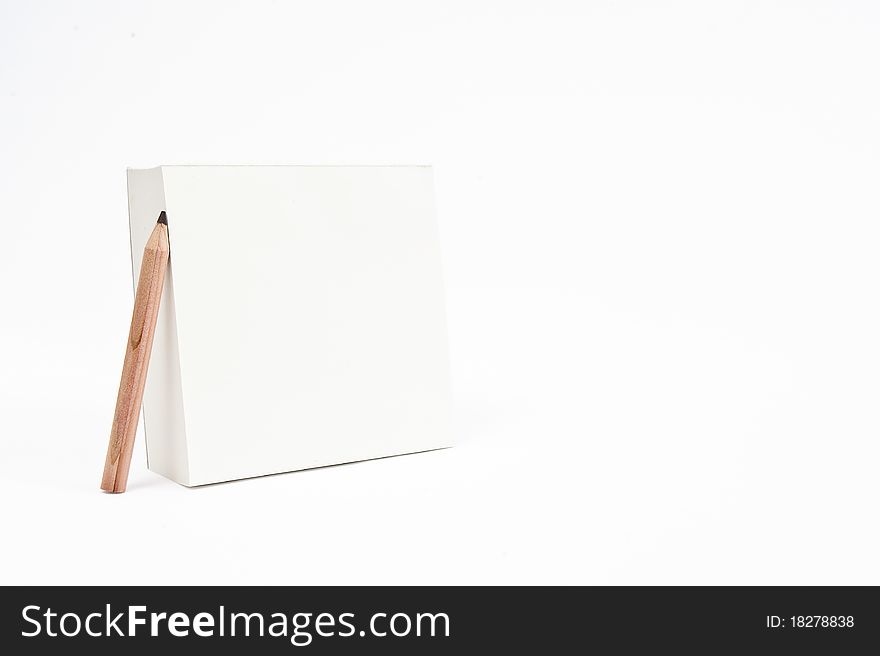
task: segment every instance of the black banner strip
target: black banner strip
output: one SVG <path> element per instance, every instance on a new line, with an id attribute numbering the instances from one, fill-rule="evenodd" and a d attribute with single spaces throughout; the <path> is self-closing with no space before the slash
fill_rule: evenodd
<path id="1" fill-rule="evenodd" d="M 876 587 L 336 587 L 0 587 L 0 645 L 5 653 L 40 653 L 83 648 L 90 654 L 122 654 L 131 649 L 159 649 L 162 656 L 229 645 L 250 654 L 310 653 L 453 654 L 513 650 L 517 653 L 572 653 L 595 649 L 625 653 L 648 651 L 701 654 L 742 650 L 749 653 L 860 653 L 880 646 L 880 598 Z"/>

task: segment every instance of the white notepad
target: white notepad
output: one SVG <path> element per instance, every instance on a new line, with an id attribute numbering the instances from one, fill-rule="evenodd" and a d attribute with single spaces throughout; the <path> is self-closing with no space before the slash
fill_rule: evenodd
<path id="1" fill-rule="evenodd" d="M 432 174 L 430 167 L 218 166 L 167 166 L 128 172 L 133 277 L 136 283 L 145 243 L 161 210 L 167 210 L 171 253 L 144 396 L 143 408 L 149 468 L 179 483 L 190 486 L 440 448 L 450 445 L 449 422 L 450 397 L 444 299 L 433 199 Z"/>

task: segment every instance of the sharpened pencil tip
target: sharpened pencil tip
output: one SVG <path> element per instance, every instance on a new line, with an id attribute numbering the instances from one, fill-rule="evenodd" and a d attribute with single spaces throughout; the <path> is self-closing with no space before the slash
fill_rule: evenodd
<path id="1" fill-rule="evenodd" d="M 159 216 L 157 222 L 163 224 L 167 226 L 168 225 L 166 213 L 165 211 L 162 211 Z"/>

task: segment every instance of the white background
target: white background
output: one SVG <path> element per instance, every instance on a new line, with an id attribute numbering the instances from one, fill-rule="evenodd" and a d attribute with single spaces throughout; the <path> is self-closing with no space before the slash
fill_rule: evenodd
<path id="1" fill-rule="evenodd" d="M 217 2 L 4 2 L 0 7 L 0 289 L 1 583 L 189 583 L 319 584 L 356 583 L 879 584 L 880 286 L 880 10 L 872 2 Z M 435 170 L 445 272 L 459 447 L 455 449 L 187 490 L 147 471 L 140 434 L 128 493 L 111 497 L 98 489 L 132 307 L 124 169 L 165 163 L 432 163 Z"/>

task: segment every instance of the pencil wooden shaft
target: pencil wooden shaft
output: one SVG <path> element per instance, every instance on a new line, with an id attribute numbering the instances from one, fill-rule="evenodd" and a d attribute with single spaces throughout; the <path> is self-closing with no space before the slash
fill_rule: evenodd
<path id="1" fill-rule="evenodd" d="M 102 480 L 101 489 L 109 492 L 120 493 L 125 491 L 146 378 L 159 307 L 169 255 L 169 242 L 166 224 L 157 223 L 145 247 L 135 299 L 134 309 Z"/>

